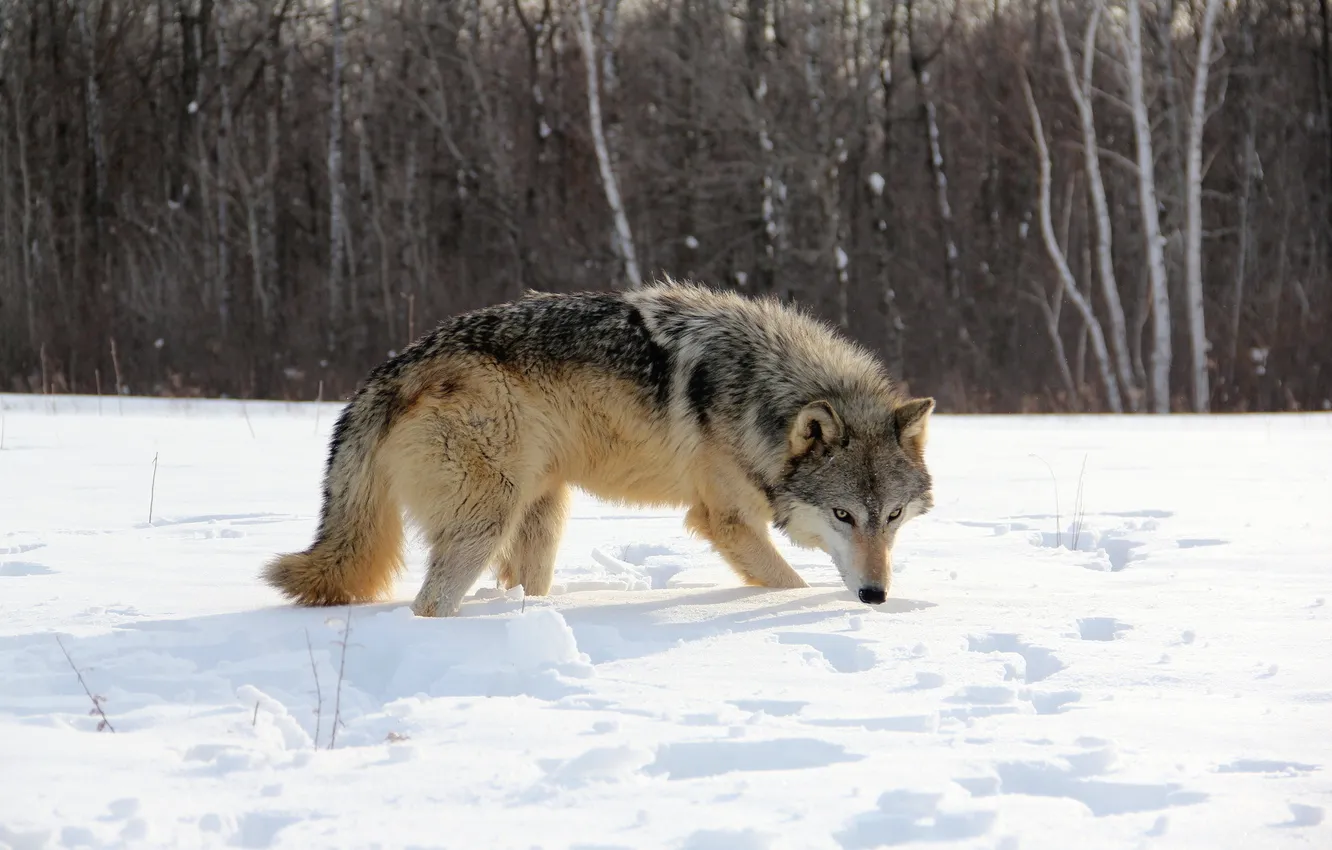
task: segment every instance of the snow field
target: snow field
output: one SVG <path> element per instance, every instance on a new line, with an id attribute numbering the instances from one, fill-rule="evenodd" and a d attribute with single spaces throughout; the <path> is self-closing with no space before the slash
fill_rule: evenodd
<path id="1" fill-rule="evenodd" d="M 867 848 L 887 846 L 1027 848 L 1330 847 L 1332 795 L 1332 417 L 936 417 L 929 451 L 938 507 L 902 532 L 890 602 L 874 609 L 854 601 L 824 555 L 777 543 L 813 587 L 795 592 L 745 589 L 705 545 L 685 535 L 678 512 L 629 509 L 579 498 L 559 554 L 555 593 L 543 599 L 501 592 L 484 576 L 456 619 L 419 620 L 407 608 L 422 578 L 422 549 L 414 543 L 394 601 L 348 609 L 291 609 L 255 577 L 266 557 L 307 546 L 316 521 L 321 467 L 337 405 L 102 399 L 0 398 L 0 847 L 216 847 Z M 62 643 L 116 731 L 102 731 Z"/>

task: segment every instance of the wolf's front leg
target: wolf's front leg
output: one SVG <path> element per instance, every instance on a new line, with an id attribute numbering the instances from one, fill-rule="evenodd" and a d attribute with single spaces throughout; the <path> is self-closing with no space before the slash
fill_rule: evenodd
<path id="1" fill-rule="evenodd" d="M 702 505 L 695 505 L 686 515 L 686 526 L 709 541 L 724 559 L 748 584 L 771 588 L 808 588 L 807 583 L 785 560 L 775 548 L 765 528 L 758 528 L 737 512 L 712 510 Z"/>

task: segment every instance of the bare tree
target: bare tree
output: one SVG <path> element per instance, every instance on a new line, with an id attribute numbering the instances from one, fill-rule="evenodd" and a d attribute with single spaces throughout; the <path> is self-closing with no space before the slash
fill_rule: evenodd
<path id="1" fill-rule="evenodd" d="M 221 111 L 216 140 L 217 178 L 217 244 L 216 292 L 219 324 L 222 334 L 227 334 L 230 323 L 231 299 L 231 277 L 229 235 L 229 200 L 230 155 L 232 144 L 232 111 L 230 81 L 230 59 L 227 45 L 228 31 L 228 7 L 231 0 L 215 0 L 216 23 L 215 27 L 220 104 Z"/>
<path id="2" fill-rule="evenodd" d="M 961 295 L 961 260 L 956 238 L 952 207 L 949 201 L 949 185 L 943 153 L 936 103 L 932 93 L 929 67 L 941 53 L 946 43 L 947 35 L 941 37 L 933 52 L 926 50 L 918 33 L 915 0 L 906 0 L 906 26 L 910 64 L 918 89 L 920 118 L 928 144 L 928 163 L 936 195 L 937 210 L 944 244 L 945 277 L 948 282 L 950 297 L 956 301 Z M 949 24 L 949 30 L 956 19 L 960 4 L 960 0 L 954 4 L 954 16 Z"/>
<path id="3" fill-rule="evenodd" d="M 624 281 L 628 288 L 638 288 L 642 281 L 629 222 L 622 202 L 615 173 L 611 161 L 602 124 L 596 50 L 592 26 L 585 0 L 579 0 L 579 13 L 580 19 L 579 36 L 586 69 L 589 119 L 604 191 L 614 222 L 613 242 L 623 267 Z"/>
<path id="4" fill-rule="evenodd" d="M 1111 217 L 1099 163 L 1100 149 L 1096 131 L 1092 103 L 1093 92 L 1092 77 L 1096 47 L 1096 37 L 1103 8 L 1103 0 L 1094 0 L 1084 34 L 1081 76 L 1076 73 L 1057 0 L 1048 1 L 1066 81 L 1079 115 L 1088 191 L 1092 201 L 1096 231 L 1096 256 L 1102 291 L 1108 313 L 1110 344 L 1114 357 L 1115 370 L 1131 411 L 1138 411 L 1142 392 L 1130 361 L 1127 328 L 1113 262 Z"/>
<path id="5" fill-rule="evenodd" d="M 342 276 L 344 262 L 345 188 L 342 170 L 343 108 L 344 33 L 342 0 L 333 0 L 331 9 L 332 23 L 332 53 L 330 90 L 331 104 L 328 139 L 328 159 L 327 163 L 330 195 L 329 235 L 329 261 L 327 290 L 329 327 L 329 349 L 333 348 L 336 331 L 340 317 L 344 286 Z"/>
<path id="6" fill-rule="evenodd" d="M 1152 135 L 1144 86 L 1141 15 L 1138 0 L 1128 0 L 1127 31 L 1122 42 L 1136 145 L 1139 195 L 1151 296 L 1153 333 L 1151 393 L 1153 412 L 1170 413 L 1171 324 L 1169 296 L 1155 180 Z"/>
<path id="7" fill-rule="evenodd" d="M 526 287 L 559 291 L 627 285 L 626 243 L 640 274 L 657 271 L 797 300 L 888 360 L 893 373 L 956 411 L 1112 409 L 1099 384 L 1116 385 L 1126 409 L 1143 389 L 1142 410 L 1193 409 L 1193 389 L 1172 399 L 1170 381 L 1193 383 L 1193 360 L 1171 367 L 1172 339 L 1213 339 L 1207 358 L 1213 410 L 1332 409 L 1331 121 L 1332 3 L 1221 3 L 1214 17 L 1202 122 L 1189 120 L 1206 2 L 1041 2 L 817 4 L 807 0 L 602 0 L 587 6 L 556 0 L 509 0 L 312 5 L 301 0 L 0 0 L 0 390 L 89 389 L 105 374 L 137 393 L 313 398 L 345 396 L 374 361 L 446 314 L 515 297 Z M 1051 165 L 1048 210 L 1062 269 L 1038 220 L 1040 157 L 1019 153 L 1034 142 L 1020 72 L 1024 58 Z M 1198 337 L 1189 311 L 1169 304 L 1190 294 L 1186 270 L 1209 298 Z M 1194 220 L 1189 232 L 1188 144 L 1201 140 Z M 1102 378 L 1090 316 L 1101 325 L 1112 381 Z M 1188 269 L 1189 237 L 1207 246 Z"/>
<path id="8" fill-rule="evenodd" d="M 759 214 L 760 218 L 757 287 L 760 292 L 771 293 L 778 289 L 778 270 L 783 266 L 786 243 L 785 211 L 787 189 L 773 135 L 769 101 L 769 73 L 775 62 L 775 0 L 747 0 L 745 24 L 745 55 L 748 74 L 748 91 L 752 104 L 758 145 L 755 155 L 761 174 L 759 189 Z"/>
<path id="9" fill-rule="evenodd" d="M 88 142 L 93 155 L 94 177 L 94 207 L 99 223 L 107 200 L 107 154 L 103 127 L 101 97 L 97 79 L 97 48 L 95 32 L 88 22 L 87 7 L 92 0 L 79 0 L 77 14 L 78 25 L 86 56 L 85 87 Z"/>
<path id="10" fill-rule="evenodd" d="M 1241 320 L 1253 238 L 1252 203 L 1252 191 L 1259 172 L 1256 147 L 1258 105 L 1252 95 L 1252 85 L 1245 77 L 1258 73 L 1254 63 L 1255 56 L 1253 11 L 1250 3 L 1244 1 L 1240 8 L 1240 32 L 1243 68 L 1240 78 L 1240 107 L 1243 114 L 1243 135 L 1240 153 L 1240 195 L 1238 201 L 1239 222 L 1238 245 L 1232 292 L 1226 379 L 1228 392 L 1235 393 L 1236 364 L 1238 359 Z"/>
<path id="11" fill-rule="evenodd" d="M 1198 56 L 1195 71 L 1189 124 L 1186 181 L 1187 189 L 1186 300 L 1190 340 L 1192 392 L 1192 405 L 1195 412 L 1208 412 L 1210 405 L 1208 366 L 1208 344 L 1205 325 L 1202 273 L 1202 148 L 1206 119 L 1207 86 L 1212 57 L 1212 45 L 1215 22 L 1221 6 L 1221 0 L 1207 0 L 1201 27 Z"/>
<path id="12" fill-rule="evenodd" d="M 1040 179 L 1040 222 L 1043 239 L 1052 262 L 1055 266 L 1066 295 L 1076 308 L 1090 334 L 1093 350 L 1104 386 L 1109 407 L 1115 413 L 1123 412 L 1121 397 L 1112 369 L 1103 331 L 1090 303 L 1079 290 L 1056 236 L 1052 220 L 1050 195 L 1051 163 L 1041 118 L 1025 72 L 1020 75 L 1020 81 L 1029 112 L 1039 163 Z"/>

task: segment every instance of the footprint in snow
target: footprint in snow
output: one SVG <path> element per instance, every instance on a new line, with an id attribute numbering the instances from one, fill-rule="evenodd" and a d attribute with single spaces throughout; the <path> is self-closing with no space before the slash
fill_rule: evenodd
<path id="1" fill-rule="evenodd" d="M 1320 806 L 1297 803 L 1287 803 L 1292 816 L 1290 820 L 1276 825 L 1281 827 L 1292 828 L 1318 826 L 1323 822 L 1325 815 L 1324 809 Z"/>
<path id="2" fill-rule="evenodd" d="M 0 564 L 0 576 L 9 577 L 22 577 L 54 574 L 56 571 L 42 564 L 27 562 L 16 561 Z"/>
<path id="3" fill-rule="evenodd" d="M 868 671 L 876 665 L 878 660 L 872 649 L 864 641 L 838 634 L 801 633 L 783 633 L 778 635 L 779 644 L 808 646 L 813 651 L 810 655 L 827 663 L 833 670 L 843 673 L 856 673 Z"/>
<path id="4" fill-rule="evenodd" d="M 1217 768 L 1217 772 L 1224 773 L 1279 774 L 1289 776 L 1320 770 L 1319 765 L 1280 760 L 1254 759 L 1238 759 Z"/>
<path id="5" fill-rule="evenodd" d="M 1119 639 L 1123 633 L 1132 630 L 1133 626 L 1111 617 L 1090 617 L 1077 620 L 1079 637 L 1083 640 L 1090 641 L 1111 641 Z"/>
<path id="6" fill-rule="evenodd" d="M 995 632 L 980 636 L 969 636 L 968 647 L 972 652 L 1014 654 L 1019 655 L 1023 660 L 1022 670 L 1018 671 L 1016 667 L 1008 664 L 1006 678 L 1013 679 L 1020 677 L 1026 683 L 1030 684 L 1043 681 L 1066 667 L 1065 663 L 1054 655 L 1049 649 L 1028 643 L 1022 640 L 1015 634 Z"/>
<path id="7" fill-rule="evenodd" d="M 664 775 L 669 780 L 682 780 L 717 776 L 735 772 L 790 770 L 824 767 L 839 763 L 863 760 L 864 756 L 847 752 L 842 746 L 818 739 L 804 738 L 788 738 L 768 741 L 702 741 L 682 742 L 662 745 L 657 751 L 655 760 L 643 770 L 649 775 Z"/>
<path id="8" fill-rule="evenodd" d="M 859 850 L 915 842 L 960 841 L 982 837 L 992 831 L 997 819 L 997 812 L 990 809 L 959 808 L 955 805 L 943 806 L 945 793 L 910 789 L 895 789 L 879 795 L 876 810 L 854 816 L 834 837 L 845 850 Z"/>

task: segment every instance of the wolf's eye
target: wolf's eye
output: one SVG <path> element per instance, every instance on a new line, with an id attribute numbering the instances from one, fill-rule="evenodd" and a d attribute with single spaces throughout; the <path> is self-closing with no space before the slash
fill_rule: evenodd
<path id="1" fill-rule="evenodd" d="M 834 516 L 840 521 L 854 526 L 854 519 L 848 511 L 841 509 L 833 509 Z"/>
<path id="2" fill-rule="evenodd" d="M 891 521 L 898 519 L 902 514 L 902 508 L 900 507 L 892 511 L 888 516 L 888 520 Z"/>

